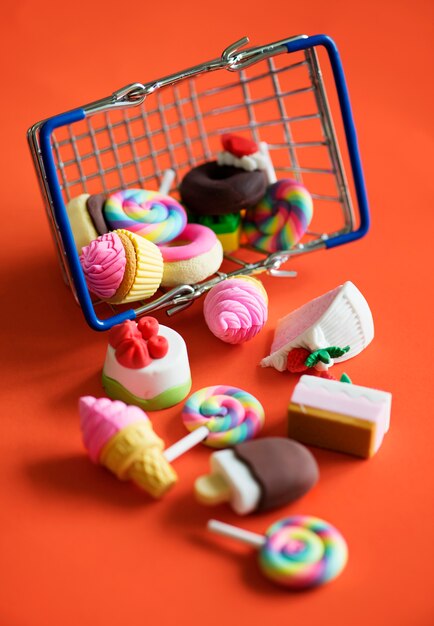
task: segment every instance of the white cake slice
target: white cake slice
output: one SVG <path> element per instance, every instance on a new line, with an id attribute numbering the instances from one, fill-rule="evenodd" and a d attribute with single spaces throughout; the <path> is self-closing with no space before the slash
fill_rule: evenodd
<path id="1" fill-rule="evenodd" d="M 288 353 L 294 348 L 304 348 L 312 352 L 332 346 L 343 348 L 350 345 L 349 351 L 334 360 L 337 362 L 344 361 L 355 356 L 368 346 L 374 336 L 374 327 L 372 315 L 368 303 L 362 294 L 352 282 L 348 281 L 342 285 L 311 301 L 279 320 L 271 348 L 271 354 L 261 361 L 262 367 L 273 367 L 279 371 L 286 370 Z"/>

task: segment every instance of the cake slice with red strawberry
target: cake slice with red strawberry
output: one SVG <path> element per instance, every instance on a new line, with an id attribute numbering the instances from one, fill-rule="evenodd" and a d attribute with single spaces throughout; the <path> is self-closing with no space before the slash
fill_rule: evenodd
<path id="1" fill-rule="evenodd" d="M 374 336 L 374 327 L 372 315 L 368 303 L 362 294 L 352 282 L 348 281 L 342 285 L 312 300 L 283 318 L 278 322 L 270 354 L 261 361 L 262 367 L 273 367 L 279 371 L 305 371 L 305 366 L 325 371 L 336 362 L 342 362 L 355 356 L 368 346 Z M 290 356 L 290 352 L 297 349 L 296 354 Z"/>

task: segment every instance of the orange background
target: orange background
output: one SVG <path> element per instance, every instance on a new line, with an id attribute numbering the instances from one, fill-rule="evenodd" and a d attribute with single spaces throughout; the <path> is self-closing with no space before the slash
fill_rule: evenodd
<path id="1" fill-rule="evenodd" d="M 3 180 L 2 295 L 2 402 L 0 540 L 0 625 L 5 626 L 92 626 L 135 623 L 174 624 L 303 624 L 423 626 L 434 623 L 432 513 L 433 508 L 432 419 L 432 264 L 430 250 L 433 230 L 432 117 L 432 3 L 427 1 L 347 3 L 336 0 L 292 3 L 279 0 L 206 3 L 190 0 L 149 4 L 142 1 L 62 4 L 44 2 L 11 1 L 3 11 L 0 42 L 3 71 L 1 172 Z M 209 384 L 233 384 L 254 392 L 267 409 L 265 434 L 284 435 L 286 409 L 296 378 L 254 366 L 268 351 L 276 321 L 281 315 L 350 278 L 362 290 L 372 308 L 377 334 L 369 349 L 344 366 L 355 382 L 393 392 L 391 428 L 378 455 L 368 462 L 315 449 L 321 472 L 320 483 L 301 500 L 281 510 L 241 520 L 224 507 L 207 510 L 192 498 L 193 478 L 207 470 L 209 451 L 200 446 L 175 462 L 181 481 L 163 502 L 155 502 L 90 463 L 83 450 L 78 425 L 77 398 L 84 394 L 102 395 L 99 379 L 107 338 L 90 330 L 61 281 L 25 139 L 26 129 L 36 121 L 103 96 L 130 82 L 149 80 L 216 56 L 229 43 L 248 33 L 254 45 L 273 41 L 301 32 L 330 34 L 342 53 L 356 122 L 372 213 L 372 232 L 358 243 L 296 259 L 292 266 L 300 272 L 297 280 L 263 278 L 271 299 L 269 324 L 252 343 L 234 348 L 219 342 L 206 330 L 199 303 L 171 321 L 186 339 L 190 353 L 194 390 Z M 212 516 L 262 533 L 275 519 L 294 513 L 315 514 L 335 523 L 348 540 L 350 559 L 344 574 L 330 585 L 308 593 L 292 594 L 275 587 L 260 575 L 252 549 L 206 533 L 205 521 Z M 151 415 L 156 431 L 170 444 L 184 434 L 177 407 Z"/>

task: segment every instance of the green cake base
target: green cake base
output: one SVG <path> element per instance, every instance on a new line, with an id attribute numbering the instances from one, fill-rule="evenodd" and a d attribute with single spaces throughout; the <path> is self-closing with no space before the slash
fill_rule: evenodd
<path id="1" fill-rule="evenodd" d="M 102 384 L 108 396 L 113 399 L 120 400 L 128 404 L 136 405 L 146 411 L 161 410 L 175 405 L 183 400 L 190 392 L 192 383 L 191 378 L 184 384 L 174 387 L 152 398 L 148 399 L 139 398 L 127 390 L 118 382 L 110 378 L 103 373 L 102 376 Z"/>

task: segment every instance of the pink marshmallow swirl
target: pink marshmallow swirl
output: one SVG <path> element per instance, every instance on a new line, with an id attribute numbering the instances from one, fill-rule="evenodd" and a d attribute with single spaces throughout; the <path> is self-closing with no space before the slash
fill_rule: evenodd
<path id="1" fill-rule="evenodd" d="M 80 422 L 84 444 L 93 462 L 97 463 L 101 452 L 103 448 L 111 438 L 128 425 L 141 421 L 148 420 L 147 415 L 139 407 L 127 405 L 121 401 L 113 401 L 107 398 L 103 398 L 97 399 L 91 396 L 80 397 L 79 404 Z"/>
<path id="2" fill-rule="evenodd" d="M 223 281 L 212 288 L 207 295 L 204 302 L 204 314 L 206 323 L 213 334 L 226 343 L 237 344 L 250 340 L 260 331 L 267 321 L 268 311 L 268 299 L 265 290 L 260 282 L 250 277 L 236 277 Z"/>
<path id="3" fill-rule="evenodd" d="M 99 237 L 87 246 L 83 247 L 80 257 L 80 261 L 89 290 L 97 296 L 103 299 L 111 298 L 116 292 L 122 281 L 125 272 L 126 260 L 125 250 L 121 240 L 115 232 L 110 232 Z"/>

